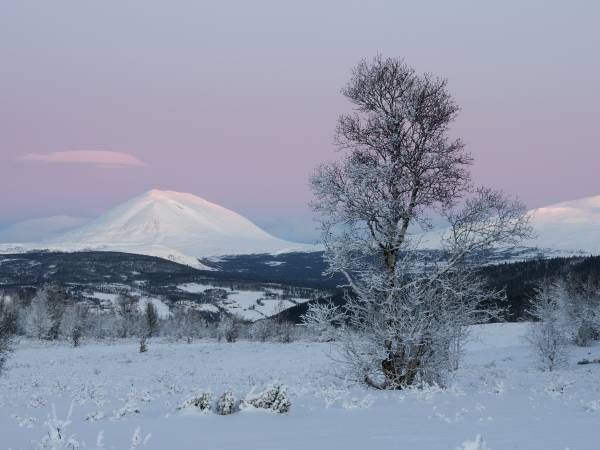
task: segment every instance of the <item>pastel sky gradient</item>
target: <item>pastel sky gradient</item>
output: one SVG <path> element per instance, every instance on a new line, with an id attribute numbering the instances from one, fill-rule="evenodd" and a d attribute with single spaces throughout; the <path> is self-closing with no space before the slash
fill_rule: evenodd
<path id="1" fill-rule="evenodd" d="M 509 0 L 500 2 L 464 1 L 237 1 L 165 0 L 41 1 L 0 1 L 0 224 L 58 214 L 91 216 L 153 187 L 193 193 L 240 212 L 279 236 L 300 239 L 308 234 L 310 192 L 307 179 L 316 163 L 334 158 L 333 133 L 337 115 L 350 107 L 339 93 L 359 59 L 373 55 L 402 56 L 419 71 L 428 71 L 448 78 L 450 90 L 463 109 L 452 133 L 462 137 L 477 161 L 473 169 L 475 180 L 519 196 L 531 207 L 600 193 L 600 148 L 597 129 L 600 116 L 600 1 Z"/>

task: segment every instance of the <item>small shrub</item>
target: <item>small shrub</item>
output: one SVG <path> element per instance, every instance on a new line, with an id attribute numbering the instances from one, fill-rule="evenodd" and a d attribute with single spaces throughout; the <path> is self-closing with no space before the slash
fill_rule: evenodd
<path id="1" fill-rule="evenodd" d="M 256 408 L 268 410 L 278 413 L 287 413 L 291 406 L 291 402 L 289 399 L 285 386 L 284 386 L 278 384 L 271 386 L 256 396 L 245 399 L 242 403 L 242 406 L 246 407 L 250 406 Z"/>
<path id="2" fill-rule="evenodd" d="M 227 391 L 220 397 L 217 403 L 217 413 L 221 415 L 229 415 L 234 413 L 236 409 L 236 399 L 231 391 Z"/>
<path id="3" fill-rule="evenodd" d="M 208 412 L 211 410 L 213 401 L 211 392 L 202 392 L 186 400 L 177 408 L 179 410 L 196 408 L 203 412 Z"/>
<path id="4" fill-rule="evenodd" d="M 80 327 L 79 326 L 75 326 L 72 331 L 71 335 L 71 339 L 73 347 L 79 347 L 81 342 L 82 331 Z"/>
<path id="5" fill-rule="evenodd" d="M 477 435 L 474 441 L 470 441 L 470 440 L 463 442 L 463 444 L 455 450 L 491 450 L 486 444 L 485 442 L 480 435 Z"/>
<path id="6" fill-rule="evenodd" d="M 224 340 L 229 343 L 235 342 L 239 336 L 239 325 L 233 318 L 229 317 L 223 317 L 219 323 L 217 330 L 217 336 L 219 341 Z"/>
<path id="7" fill-rule="evenodd" d="M 140 341 L 139 352 L 142 353 L 146 352 L 148 350 L 146 341 L 146 337 L 145 336 L 140 339 Z"/>

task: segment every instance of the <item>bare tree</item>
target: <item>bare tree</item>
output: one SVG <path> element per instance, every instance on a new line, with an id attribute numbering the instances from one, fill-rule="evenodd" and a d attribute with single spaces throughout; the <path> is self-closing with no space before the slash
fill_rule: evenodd
<path id="1" fill-rule="evenodd" d="M 344 315 L 341 307 L 335 305 L 331 302 L 313 302 L 308 305 L 307 311 L 302 317 L 302 323 L 307 329 L 312 336 L 316 337 L 319 341 L 328 342 L 335 340 L 338 331 L 336 327 L 341 325 L 344 320 Z"/>
<path id="2" fill-rule="evenodd" d="M 119 294 L 115 306 L 115 311 L 118 318 L 118 336 L 124 338 L 135 335 L 138 331 L 139 327 L 139 322 L 138 299 L 133 296 L 128 292 L 124 291 Z"/>
<path id="3" fill-rule="evenodd" d="M 12 341 L 17 329 L 17 313 L 11 298 L 7 296 L 0 295 L 0 374 L 2 374 L 3 369 L 9 354 L 12 349 Z"/>
<path id="4" fill-rule="evenodd" d="M 329 271 L 343 273 L 350 291 L 346 308 L 349 326 L 344 346 L 348 361 L 364 381 L 377 388 L 396 389 L 423 381 L 440 381 L 449 366 L 456 365 L 457 357 L 451 352 L 465 327 L 495 313 L 481 304 L 494 302 L 502 297 L 501 292 L 488 292 L 471 271 L 470 258 L 500 244 L 513 244 L 530 233 L 524 205 L 490 189 L 471 187 L 468 166 L 473 162 L 460 140 L 449 138 L 448 128 L 459 109 L 447 91 L 446 80 L 418 74 L 401 60 L 377 56 L 371 61 L 363 61 L 355 68 L 350 82 L 342 92 L 356 108 L 355 113 L 340 116 L 336 132 L 337 145 L 345 152 L 341 161 L 318 166 L 311 180 L 315 197 L 313 208 L 320 216 Z M 431 227 L 432 217 L 446 217 L 449 226 L 437 259 L 424 257 L 416 234 Z"/>
<path id="5" fill-rule="evenodd" d="M 81 304 L 75 304 L 66 308 L 62 316 L 61 327 L 61 333 L 63 337 L 70 340 L 74 347 L 79 347 L 84 331 L 89 328 L 89 318 L 90 316 L 88 306 Z"/>
<path id="6" fill-rule="evenodd" d="M 217 328 L 217 337 L 219 341 L 224 340 L 229 343 L 234 342 L 238 339 L 239 335 L 239 324 L 237 319 L 233 317 L 229 316 L 222 316 Z"/>
<path id="7" fill-rule="evenodd" d="M 141 339 L 140 337 L 139 352 L 142 353 L 147 352 L 148 348 L 147 343 L 147 337 L 144 335 L 142 335 Z"/>
<path id="8" fill-rule="evenodd" d="M 159 325 L 159 318 L 157 309 L 155 305 L 151 301 L 147 301 L 145 308 L 145 315 L 146 329 L 148 337 L 151 337 L 156 335 L 158 331 Z"/>
<path id="9" fill-rule="evenodd" d="M 25 319 L 25 328 L 28 335 L 40 339 L 49 339 L 49 334 L 53 324 L 50 314 L 48 290 L 44 289 L 39 289 L 32 300 L 30 305 L 26 312 Z"/>
<path id="10" fill-rule="evenodd" d="M 42 287 L 47 293 L 48 305 L 48 310 L 51 322 L 51 326 L 48 332 L 48 339 L 55 340 L 59 338 L 62 319 L 65 311 L 68 306 L 73 304 L 73 300 L 67 291 L 63 286 L 56 284 L 50 284 Z"/>
<path id="11" fill-rule="evenodd" d="M 267 319 L 262 319 L 253 323 L 249 326 L 248 333 L 250 339 L 262 342 L 264 342 L 272 336 L 274 324 Z"/>

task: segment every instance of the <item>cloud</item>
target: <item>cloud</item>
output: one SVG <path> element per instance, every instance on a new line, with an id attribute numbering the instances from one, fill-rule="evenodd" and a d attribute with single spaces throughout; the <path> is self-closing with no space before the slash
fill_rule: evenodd
<path id="1" fill-rule="evenodd" d="M 48 163 L 79 164 L 86 164 L 106 168 L 119 168 L 139 166 L 144 166 L 143 162 L 133 155 L 127 153 L 108 151 L 84 150 L 72 151 L 54 152 L 45 154 L 33 153 L 29 153 L 21 156 L 20 160 L 29 162 Z"/>

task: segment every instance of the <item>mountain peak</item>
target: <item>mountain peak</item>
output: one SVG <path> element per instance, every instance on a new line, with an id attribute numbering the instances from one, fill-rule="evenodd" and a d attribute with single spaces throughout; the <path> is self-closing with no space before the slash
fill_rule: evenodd
<path id="1" fill-rule="evenodd" d="M 205 257 L 238 254 L 267 253 L 279 253 L 291 251 L 313 250 L 314 246 L 292 243 L 272 236 L 241 215 L 228 209 L 192 194 L 174 191 L 153 189 L 119 205 L 87 224 L 53 239 L 52 244 L 57 245 L 99 247 L 114 249 L 137 248 L 142 249 L 154 246 L 159 246 L 194 257 Z"/>
<path id="2" fill-rule="evenodd" d="M 169 190 L 151 189 L 141 196 L 157 199 L 170 199 L 185 198 L 205 200 L 200 197 L 196 195 L 191 194 L 177 191 Z"/>
<path id="3" fill-rule="evenodd" d="M 546 223 L 584 223 L 600 225 L 600 195 L 596 195 L 569 201 L 565 201 L 532 210 L 532 216 L 535 221 Z"/>
<path id="4" fill-rule="evenodd" d="M 185 202 L 200 205 L 204 205 L 207 207 L 211 207 L 227 211 L 231 211 L 215 203 L 209 201 L 204 198 L 194 194 L 170 190 L 151 189 L 139 197 L 154 201 L 174 201 Z"/>

